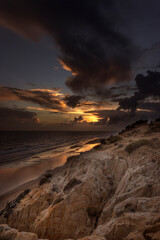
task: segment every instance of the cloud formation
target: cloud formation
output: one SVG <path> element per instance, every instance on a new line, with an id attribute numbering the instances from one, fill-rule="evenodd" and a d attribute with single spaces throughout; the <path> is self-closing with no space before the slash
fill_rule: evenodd
<path id="1" fill-rule="evenodd" d="M 130 80 L 131 74 L 131 62 L 137 50 L 137 49 L 129 39 L 118 28 L 120 19 L 120 15 L 118 11 L 121 1 L 122 0 L 99 0 L 101 1 L 94 0 L 90 1 L 80 0 L 74 1 L 76 0 L 58 0 L 54 1 L 50 0 L 41 0 L 37 1 L 27 0 L 13 0 L 0 0 L 0 25 L 8 28 L 23 36 L 36 40 L 41 36 L 45 34 L 51 35 L 59 47 L 61 54 L 58 59 L 62 62 L 66 69 L 71 71 L 75 74 L 68 78 L 66 82 L 67 86 L 75 93 L 93 92 L 98 95 L 107 94 L 106 88 L 109 83 L 125 81 Z"/>
<path id="2" fill-rule="evenodd" d="M 75 117 L 73 122 L 75 123 L 80 122 L 84 121 L 83 120 L 83 117 L 81 116 L 77 117 Z"/>
<path id="3" fill-rule="evenodd" d="M 64 99 L 63 99 L 69 107 L 74 108 L 80 106 L 80 101 L 85 98 L 81 96 L 71 95 L 66 95 Z"/>
<path id="4" fill-rule="evenodd" d="M 146 99 L 150 97 L 154 98 L 152 99 L 156 98 L 160 99 L 160 72 L 148 71 L 147 70 L 147 75 L 145 76 L 142 74 L 138 74 L 135 79 L 136 84 L 137 88 L 137 92 L 132 96 L 129 98 L 125 98 L 120 100 L 119 103 L 119 109 L 130 110 L 133 112 L 135 112 L 140 103 L 140 101 L 144 101 Z"/>
<path id="5" fill-rule="evenodd" d="M 5 101 L 10 100 L 25 101 L 34 103 L 46 108 L 64 111 L 64 105 L 63 103 L 58 96 L 59 96 L 58 90 L 56 89 L 51 90 L 45 89 L 36 89 L 24 90 L 16 88 L 6 87 L 0 87 L 0 100 L 2 101 L 7 100 Z"/>

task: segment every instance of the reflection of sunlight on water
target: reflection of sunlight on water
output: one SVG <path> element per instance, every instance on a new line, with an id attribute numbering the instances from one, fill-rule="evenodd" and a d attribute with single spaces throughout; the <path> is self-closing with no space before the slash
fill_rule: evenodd
<path id="1" fill-rule="evenodd" d="M 66 161 L 68 157 L 74 155 L 78 155 L 82 152 L 88 151 L 92 148 L 98 144 L 96 143 L 94 144 L 88 144 L 77 147 L 71 151 L 71 150 L 70 146 L 61 148 L 59 148 L 57 152 L 57 150 L 45 152 L 38 155 L 36 155 L 27 161 L 23 161 L 23 166 L 21 165 L 16 165 L 16 167 L 12 165 L 12 167 L 7 166 L 0 169 L 0 195 L 1 195 L 25 183 L 37 178 L 43 173 L 47 170 L 63 165 Z"/>
<path id="2" fill-rule="evenodd" d="M 99 145 L 99 143 L 96 143 L 92 144 L 88 144 L 81 147 L 83 148 L 81 148 L 76 152 L 80 152 L 78 153 L 88 151 L 94 147 L 98 145 Z"/>

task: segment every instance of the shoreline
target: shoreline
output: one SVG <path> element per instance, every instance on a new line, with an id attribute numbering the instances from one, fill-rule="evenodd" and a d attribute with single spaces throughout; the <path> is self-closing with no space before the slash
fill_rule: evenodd
<path id="1" fill-rule="evenodd" d="M 77 145 L 70 146 L 70 150 L 67 155 L 66 153 L 65 160 L 62 161 L 64 162 L 60 162 L 57 160 L 57 164 L 56 162 L 55 165 L 51 170 L 47 169 L 46 169 L 42 172 L 35 178 L 31 180 L 27 181 L 0 195 L 0 211 L 4 208 L 7 203 L 13 200 L 22 192 L 26 189 L 28 188 L 33 189 L 36 185 L 42 176 L 48 171 L 52 171 L 56 168 L 65 165 L 65 164 L 70 157 L 79 156 L 83 153 L 85 153 L 91 151 L 97 145 L 99 145 L 100 141 L 100 139 L 96 138 L 98 139 L 88 140 L 87 140 L 85 144 L 83 146 Z M 22 169 L 25 168 L 32 168 L 36 167 L 36 164 L 32 164 L 34 165 L 30 165 L 22 167 Z M 89 150 L 81 151 L 82 150 L 88 146 L 90 145 L 88 144 L 93 145 Z M 77 153 L 73 150 L 78 147 L 80 152 Z M 60 153 L 59 156 L 63 155 L 63 153 Z M 57 159 L 58 158 L 56 157 L 57 156 L 53 157 Z"/>

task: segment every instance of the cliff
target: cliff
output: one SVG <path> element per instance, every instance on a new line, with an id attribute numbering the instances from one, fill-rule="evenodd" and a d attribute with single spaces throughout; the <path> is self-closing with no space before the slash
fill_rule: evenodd
<path id="1" fill-rule="evenodd" d="M 0 225 L 0 237 L 6 239 L 29 239 L 33 240 L 40 239 L 60 240 L 65 239 L 104 240 L 160 240 L 160 138 L 160 121 L 149 124 L 143 122 L 139 122 L 129 127 L 117 136 L 114 136 L 102 141 L 101 145 L 96 147 L 90 151 L 68 159 L 66 164 L 53 170 L 48 171 L 42 176 L 38 185 L 31 191 L 27 190 L 20 195 L 13 201 L 7 204 L 6 208 L 0 213 L 0 223 L 5 225 Z M 9 233 L 17 231 L 14 236 Z M 21 233 L 21 237 L 17 236 Z M 27 238 L 25 234 L 29 234 Z M 24 238 L 22 237 L 23 232 Z"/>

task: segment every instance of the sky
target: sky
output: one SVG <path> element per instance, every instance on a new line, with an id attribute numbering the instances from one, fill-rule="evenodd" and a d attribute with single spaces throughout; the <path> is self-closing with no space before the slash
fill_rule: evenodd
<path id="1" fill-rule="evenodd" d="M 0 126 L 0 130 L 26 130 L 101 131 L 113 130 L 117 131 L 138 120 L 144 119 L 153 120 L 160 117 L 160 34 L 159 28 L 160 18 L 160 1 L 156 0 L 130 0 L 126 1 L 122 0 L 41 0 L 0 0 Z"/>

